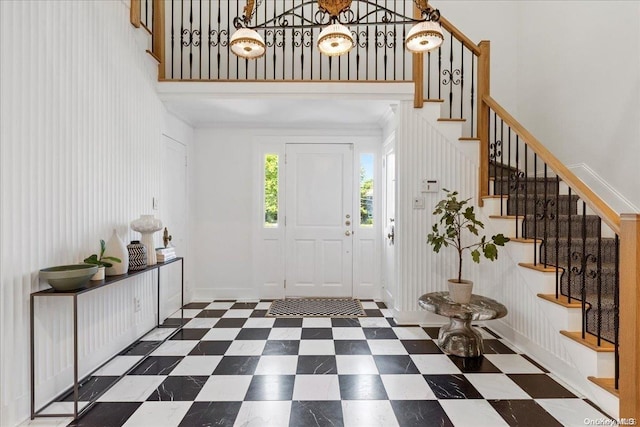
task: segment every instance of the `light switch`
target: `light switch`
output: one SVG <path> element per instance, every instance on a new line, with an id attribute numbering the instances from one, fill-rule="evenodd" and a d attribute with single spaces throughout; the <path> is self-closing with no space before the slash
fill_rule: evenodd
<path id="1" fill-rule="evenodd" d="M 425 209 L 425 201 L 424 197 L 414 197 L 413 202 L 413 208 L 416 209 Z"/>
<path id="2" fill-rule="evenodd" d="M 158 206 L 159 204 L 158 199 L 157 197 L 153 197 L 152 200 L 152 209 L 154 210 L 158 210 Z"/>

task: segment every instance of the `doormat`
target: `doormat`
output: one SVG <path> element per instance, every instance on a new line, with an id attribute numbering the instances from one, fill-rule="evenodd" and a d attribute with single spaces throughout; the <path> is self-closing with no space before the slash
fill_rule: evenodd
<path id="1" fill-rule="evenodd" d="M 348 298 L 290 298 L 286 299 L 273 301 L 266 315 L 272 317 L 352 317 L 367 316 L 359 300 Z"/>

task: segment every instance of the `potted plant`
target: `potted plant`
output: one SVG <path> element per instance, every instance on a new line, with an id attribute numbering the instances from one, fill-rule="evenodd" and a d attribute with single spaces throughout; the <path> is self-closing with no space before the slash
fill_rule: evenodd
<path id="1" fill-rule="evenodd" d="M 502 246 L 510 240 L 502 234 L 497 234 L 488 239 L 485 235 L 480 235 L 479 230 L 484 229 L 484 224 L 476 218 L 473 206 L 466 206 L 471 199 L 457 200 L 458 192 L 443 189 L 446 193 L 446 198 L 438 202 L 433 213 L 440 216 L 438 221 L 433 226 L 432 231 L 427 238 L 428 243 L 433 246 L 434 252 L 438 253 L 442 247 L 452 246 L 456 249 L 458 256 L 458 273 L 456 279 L 448 279 L 450 296 L 454 302 L 464 304 L 470 301 L 473 285 L 472 281 L 462 279 L 462 269 L 463 253 L 468 250 L 473 261 L 479 263 L 482 255 L 490 261 L 496 260 L 498 256 L 497 246 Z M 463 236 L 465 231 L 469 233 L 469 237 Z"/>
<path id="2" fill-rule="evenodd" d="M 105 267 L 113 267 L 113 262 L 117 263 L 121 263 L 121 259 L 113 256 L 103 256 L 106 249 L 105 241 L 101 239 L 100 242 L 100 254 L 93 254 L 88 257 L 84 259 L 84 263 L 96 265 L 98 266 L 98 270 L 91 280 L 103 280 L 105 276 Z"/>

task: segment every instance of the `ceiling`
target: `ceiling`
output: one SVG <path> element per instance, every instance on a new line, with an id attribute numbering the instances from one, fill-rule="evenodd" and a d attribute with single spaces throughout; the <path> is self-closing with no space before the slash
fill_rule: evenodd
<path id="1" fill-rule="evenodd" d="M 194 127 L 240 125 L 246 127 L 324 128 L 329 127 L 371 127 L 380 128 L 383 122 L 382 118 L 396 101 L 386 100 L 313 99 L 303 98 L 245 98 L 225 99 L 205 97 L 201 98 L 183 98 L 165 99 L 164 103 L 168 110 Z"/>

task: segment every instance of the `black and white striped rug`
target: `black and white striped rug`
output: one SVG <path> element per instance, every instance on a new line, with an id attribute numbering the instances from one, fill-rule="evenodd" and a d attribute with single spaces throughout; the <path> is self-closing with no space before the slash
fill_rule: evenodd
<path id="1" fill-rule="evenodd" d="M 367 316 L 359 300 L 350 298 L 288 298 L 290 299 L 277 300 L 273 301 L 266 315 L 273 317 L 299 317 L 303 316 L 316 317 L 334 317 L 338 316 L 349 317 Z"/>

